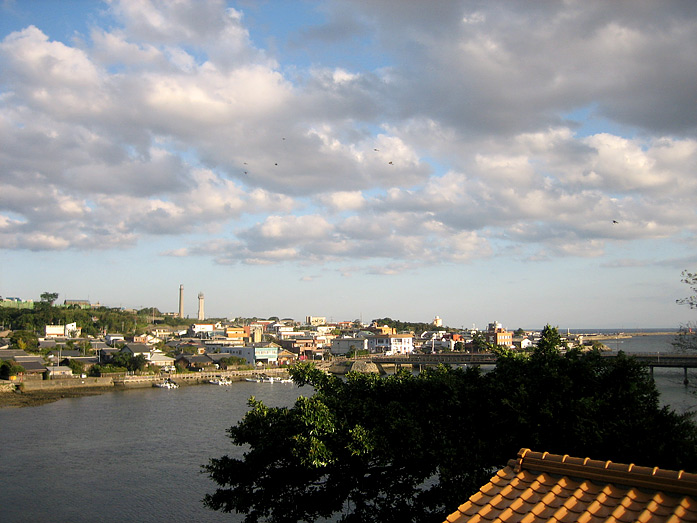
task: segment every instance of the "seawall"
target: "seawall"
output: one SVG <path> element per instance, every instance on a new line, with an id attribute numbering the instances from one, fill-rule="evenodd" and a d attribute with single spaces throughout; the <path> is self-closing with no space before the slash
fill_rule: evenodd
<path id="1" fill-rule="evenodd" d="M 24 392 L 39 391 L 43 391 L 67 389 L 74 389 L 100 387 L 113 387 L 114 383 L 112 377 L 89 377 L 85 378 L 56 379 L 50 380 L 28 380 L 18 384 Z"/>

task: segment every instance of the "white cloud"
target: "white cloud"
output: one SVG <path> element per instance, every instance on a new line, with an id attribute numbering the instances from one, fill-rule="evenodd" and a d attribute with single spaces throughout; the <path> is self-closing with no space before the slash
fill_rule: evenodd
<path id="1" fill-rule="evenodd" d="M 334 212 L 351 211 L 357 210 L 363 207 L 365 203 L 365 199 L 360 191 L 337 191 L 319 195 L 317 199 L 324 205 Z"/>
<path id="2" fill-rule="evenodd" d="M 177 237 L 176 247 L 159 249 L 175 258 L 202 253 L 221 264 L 341 263 L 348 272 L 397 273 L 437 264 L 456 264 L 509 253 L 541 259 L 603 257 L 613 245 L 657 239 L 673 246 L 697 238 L 694 204 L 697 188 L 697 118 L 694 87 L 697 83 L 697 12 L 683 4 L 636 1 L 631 9 L 618 4 L 570 2 L 522 8 L 506 1 L 487 4 L 440 3 L 425 10 L 417 3 L 333 1 L 322 6 L 327 26 L 290 28 L 288 38 L 304 54 L 295 54 L 265 35 L 255 7 L 228 8 L 224 1 L 110 0 L 107 19 L 96 19 L 88 41 L 61 42 L 45 28 L 30 25 L 3 37 L 0 47 L 3 79 L 0 96 L 0 236 L 6 249 L 61 250 L 129 246 L 164 236 Z M 357 58 L 350 52 L 357 41 L 371 52 Z"/>

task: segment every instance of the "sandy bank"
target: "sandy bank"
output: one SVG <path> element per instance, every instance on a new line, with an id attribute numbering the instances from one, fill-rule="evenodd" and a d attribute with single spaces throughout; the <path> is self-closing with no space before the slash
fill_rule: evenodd
<path id="1" fill-rule="evenodd" d="M 33 391 L 25 392 L 6 392 L 0 394 L 0 408 L 25 407 L 36 406 L 57 401 L 64 398 L 70 398 L 96 395 L 117 390 L 114 386 L 107 387 L 95 387 L 70 389 L 50 390 Z"/>

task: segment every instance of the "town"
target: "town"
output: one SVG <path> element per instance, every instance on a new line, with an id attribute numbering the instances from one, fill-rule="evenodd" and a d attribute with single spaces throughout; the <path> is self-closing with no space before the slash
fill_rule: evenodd
<path id="1" fill-rule="evenodd" d="M 126 309 L 115 311 L 85 300 L 64 300 L 61 305 L 52 305 L 58 294 L 44 292 L 41 302 L 25 301 L 15 298 L 0 299 L 0 312 L 5 312 L 0 330 L 0 379 L 23 381 L 94 377 L 121 371 L 156 374 L 164 373 L 213 372 L 230 368 L 268 369 L 281 368 L 297 361 L 327 361 L 377 355 L 385 356 L 453 352 L 476 353 L 489 351 L 494 347 L 525 351 L 536 345 L 540 331 L 510 330 L 495 320 L 484 329 L 456 329 L 445 326 L 438 316 L 425 323 L 407 323 L 385 318 L 366 323 L 359 321 L 327 321 L 326 317 L 308 316 L 302 321 L 272 317 L 267 319 L 245 318 L 205 320 L 203 293 L 199 294 L 198 318 L 194 321 L 184 317 L 180 290 L 180 310 L 176 313 L 161 313 L 153 307 L 139 311 Z M 57 324 L 34 324 L 33 332 L 24 326 L 18 314 L 49 310 L 63 311 L 64 321 Z M 582 336 L 569 334 L 560 338 L 565 347 L 585 346 L 604 347 L 597 341 L 590 341 Z M 109 329 L 104 320 L 107 313 L 124 319 L 116 332 Z"/>

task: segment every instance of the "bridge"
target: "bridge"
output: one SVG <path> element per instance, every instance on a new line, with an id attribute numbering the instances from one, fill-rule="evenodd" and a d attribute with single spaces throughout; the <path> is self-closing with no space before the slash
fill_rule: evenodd
<path id="1" fill-rule="evenodd" d="M 492 353 L 462 353 L 452 352 L 450 353 L 394 355 L 390 356 L 375 355 L 369 358 L 372 362 L 380 364 L 410 365 L 414 366 L 446 364 L 451 365 L 496 365 L 497 355 Z M 635 353 L 625 352 L 625 354 L 648 366 L 653 377 L 653 369 L 657 367 L 662 368 L 684 368 L 684 383 L 688 383 L 687 374 L 687 368 L 697 368 L 697 355 L 674 353 Z M 602 352 L 602 358 L 616 358 L 618 354 L 614 352 Z"/>

